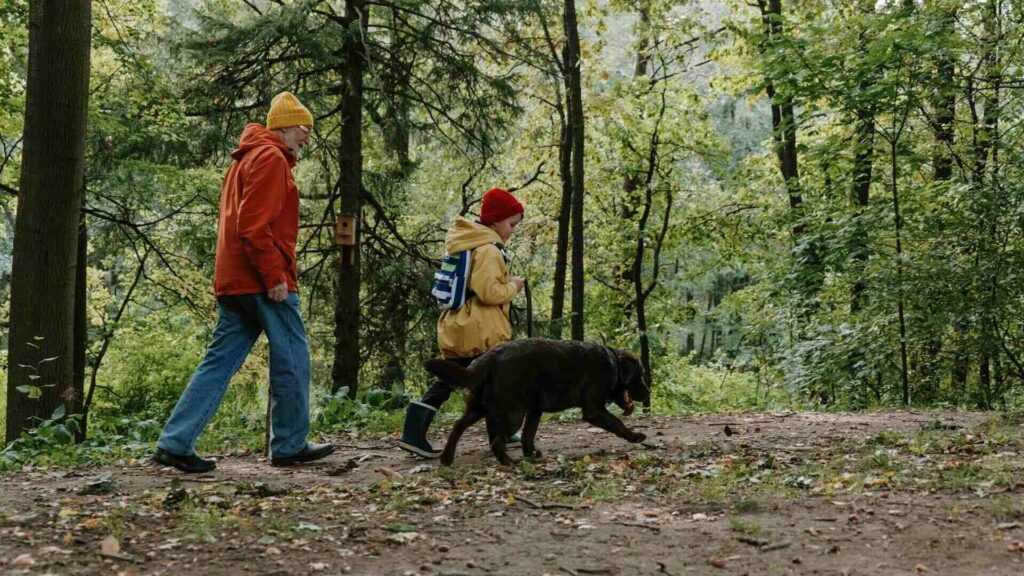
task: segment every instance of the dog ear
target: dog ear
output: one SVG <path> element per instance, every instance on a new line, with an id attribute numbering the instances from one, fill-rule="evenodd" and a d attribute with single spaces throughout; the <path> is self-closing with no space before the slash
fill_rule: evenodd
<path id="1" fill-rule="evenodd" d="M 619 384 L 631 393 L 633 399 L 645 403 L 649 403 L 650 392 L 640 360 L 630 352 L 623 350 L 616 350 L 618 362 L 619 376 Z"/>
<path id="2" fill-rule="evenodd" d="M 617 364 L 619 376 L 619 386 L 630 387 L 630 383 L 637 377 L 640 365 L 636 358 L 628 351 L 617 349 L 616 354 Z"/>

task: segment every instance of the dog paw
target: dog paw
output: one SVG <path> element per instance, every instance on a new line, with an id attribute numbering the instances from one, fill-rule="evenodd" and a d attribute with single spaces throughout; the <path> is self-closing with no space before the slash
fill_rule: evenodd
<path id="1" fill-rule="evenodd" d="M 633 443 L 640 443 L 644 442 L 647 438 L 645 434 L 641 433 L 634 433 L 632 437 L 628 440 Z"/>
<path id="2" fill-rule="evenodd" d="M 542 457 L 542 453 L 539 449 L 535 449 L 530 453 L 526 453 L 524 450 L 524 457 L 530 460 L 540 460 Z"/>
<path id="3" fill-rule="evenodd" d="M 440 458 L 440 463 L 444 466 L 451 466 L 454 460 L 454 455 L 442 454 Z"/>

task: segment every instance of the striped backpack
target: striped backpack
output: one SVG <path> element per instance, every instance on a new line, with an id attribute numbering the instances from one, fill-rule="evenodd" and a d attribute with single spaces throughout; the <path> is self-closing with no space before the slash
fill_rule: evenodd
<path id="1" fill-rule="evenodd" d="M 471 293 L 468 288 L 471 268 L 472 250 L 467 250 L 452 254 L 446 254 L 442 259 L 440 268 L 434 275 L 434 282 L 431 292 L 441 310 L 457 310 L 463 305 Z"/>
<path id="2" fill-rule="evenodd" d="M 474 295 L 469 287 L 472 264 L 472 249 L 452 254 L 446 254 L 442 259 L 440 268 L 434 275 L 434 281 L 431 293 L 441 310 L 457 310 L 463 306 L 468 299 Z M 497 241 L 492 244 L 498 248 L 506 265 L 511 261 L 503 245 Z"/>

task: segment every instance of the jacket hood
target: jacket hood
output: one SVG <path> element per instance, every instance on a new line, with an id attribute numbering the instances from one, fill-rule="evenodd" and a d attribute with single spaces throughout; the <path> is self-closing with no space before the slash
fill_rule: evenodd
<path id="1" fill-rule="evenodd" d="M 499 235 L 492 229 L 484 225 L 472 221 L 459 215 L 447 232 L 445 243 L 445 249 L 448 254 L 453 254 L 463 251 L 473 249 L 482 245 L 501 242 Z"/>
<path id="2" fill-rule="evenodd" d="M 241 135 L 238 146 L 231 154 L 232 158 L 237 161 L 244 157 L 248 152 L 254 149 L 265 146 L 273 146 L 281 150 L 284 154 L 288 161 L 290 166 L 294 166 L 296 159 L 284 142 L 275 132 L 258 123 L 249 123 L 245 127 Z"/>

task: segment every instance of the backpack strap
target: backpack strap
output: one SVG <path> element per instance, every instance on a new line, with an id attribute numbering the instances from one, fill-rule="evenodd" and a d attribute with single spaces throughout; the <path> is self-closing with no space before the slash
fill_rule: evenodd
<path id="1" fill-rule="evenodd" d="M 489 244 L 496 246 L 497 247 L 507 267 L 511 264 L 511 258 L 508 253 L 506 247 L 500 242 L 493 242 Z M 466 301 L 476 296 L 475 292 L 468 286 L 468 281 L 467 279 L 466 297 Z M 475 247 L 470 251 L 474 251 L 483 245 Z M 467 278 L 469 276 L 467 272 Z"/>

